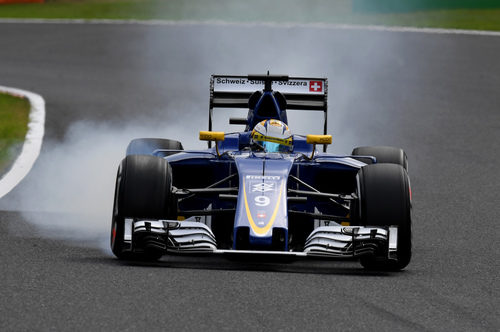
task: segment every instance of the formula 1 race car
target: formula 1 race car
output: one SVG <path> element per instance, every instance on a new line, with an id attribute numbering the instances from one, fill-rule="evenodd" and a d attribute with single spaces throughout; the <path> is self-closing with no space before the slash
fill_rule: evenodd
<path id="1" fill-rule="evenodd" d="M 208 148 L 199 150 L 184 150 L 181 142 L 169 139 L 143 138 L 131 140 L 117 174 L 111 233 L 111 249 L 118 258 L 130 260 L 156 260 L 167 254 L 220 254 L 239 257 L 265 255 L 278 258 L 319 258 L 359 260 L 364 268 L 380 270 L 401 270 L 409 264 L 411 257 L 411 193 L 406 154 L 402 149 L 384 146 L 355 148 L 350 156 L 336 156 L 326 152 L 326 145 L 333 141 L 327 133 L 327 79 L 268 75 L 233 76 L 212 75 L 210 86 L 209 130 L 200 132 L 200 140 L 208 141 Z M 287 110 L 320 111 L 324 113 L 323 135 L 293 135 L 287 125 Z M 245 125 L 245 131 L 233 133 L 212 132 L 213 111 L 220 108 L 244 109 L 249 112 L 246 118 L 230 118 L 230 124 Z M 315 146 L 323 144 L 323 152 Z"/>

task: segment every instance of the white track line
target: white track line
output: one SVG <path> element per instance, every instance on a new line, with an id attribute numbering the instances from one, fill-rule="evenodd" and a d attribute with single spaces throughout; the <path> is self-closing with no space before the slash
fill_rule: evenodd
<path id="1" fill-rule="evenodd" d="M 0 92 L 22 96 L 29 99 L 31 105 L 29 118 L 28 129 L 21 153 L 15 161 L 11 168 L 0 180 L 0 198 L 9 192 L 28 174 L 39 155 L 44 135 L 45 109 L 45 101 L 40 95 L 19 89 L 0 86 Z"/>
<path id="2" fill-rule="evenodd" d="M 157 26 L 188 26 L 201 25 L 224 26 L 235 26 L 248 27 L 263 26 L 277 28 L 312 28 L 325 29 L 348 30 L 387 31 L 388 32 L 406 32 L 436 34 L 480 35 L 485 36 L 500 36 L 500 31 L 467 30 L 463 29 L 422 28 L 414 27 L 394 26 L 372 25 L 328 24 L 330 23 L 282 23 L 260 22 L 250 22 L 246 23 L 238 22 L 214 21 L 189 21 L 157 20 L 122 20 L 100 19 L 5 19 L 0 19 L 0 23 L 38 24 L 87 24 L 118 25 L 134 25 Z"/>

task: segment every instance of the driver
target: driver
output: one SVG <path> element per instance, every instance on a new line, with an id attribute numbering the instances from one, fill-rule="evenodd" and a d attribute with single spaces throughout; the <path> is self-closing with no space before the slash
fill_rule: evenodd
<path id="1" fill-rule="evenodd" d="M 272 152 L 289 153 L 293 150 L 292 139 L 292 134 L 287 125 L 281 121 L 273 119 L 268 119 L 260 122 L 255 126 L 251 133 L 251 143 L 256 144 L 262 148 L 266 152 Z"/>

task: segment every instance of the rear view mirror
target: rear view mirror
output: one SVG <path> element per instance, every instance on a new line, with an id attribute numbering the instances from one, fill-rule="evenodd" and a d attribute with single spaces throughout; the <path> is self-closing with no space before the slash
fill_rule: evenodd
<path id="1" fill-rule="evenodd" d="M 318 144 L 322 144 L 326 145 L 328 144 L 332 144 L 332 136 L 330 135 L 307 135 L 306 138 L 306 143 L 314 145 L 310 159 L 313 159 L 315 150 L 315 145 Z"/>
<path id="2" fill-rule="evenodd" d="M 330 135 L 307 135 L 306 138 L 306 142 L 309 144 L 332 144 L 332 136 Z"/>
<path id="3" fill-rule="evenodd" d="M 224 132 L 204 131 L 200 131 L 199 134 L 199 138 L 200 140 L 209 141 L 216 141 L 216 144 L 215 144 L 217 156 L 220 157 L 219 148 L 217 142 L 220 141 L 224 141 L 225 137 L 225 133 Z"/>
<path id="4" fill-rule="evenodd" d="M 224 141 L 225 137 L 225 136 L 224 132 L 204 131 L 200 131 L 199 134 L 199 138 L 200 140 L 209 141 Z"/>

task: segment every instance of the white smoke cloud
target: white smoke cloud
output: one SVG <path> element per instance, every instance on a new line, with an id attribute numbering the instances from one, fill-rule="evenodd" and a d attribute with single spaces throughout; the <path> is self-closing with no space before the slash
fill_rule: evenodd
<path id="1" fill-rule="evenodd" d="M 69 240 L 91 246 L 97 245 L 107 249 L 116 174 L 117 168 L 131 139 L 142 137 L 153 137 L 166 138 L 164 133 L 168 133 L 168 138 L 180 140 L 186 148 L 201 148 L 203 143 L 196 141 L 199 124 L 195 121 L 191 121 L 192 126 L 187 127 L 177 126 L 166 127 L 156 124 L 133 124 L 117 127 L 108 123 L 100 124 L 89 122 L 78 122 L 70 126 L 63 142 L 48 141 L 44 143 L 44 150 L 37 163 L 29 182 L 21 187 L 20 199 L 18 203 L 25 219 L 36 226 L 44 236 Z"/>

